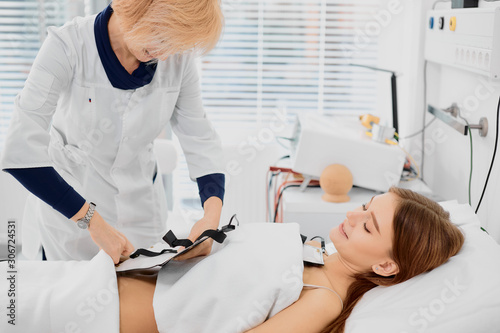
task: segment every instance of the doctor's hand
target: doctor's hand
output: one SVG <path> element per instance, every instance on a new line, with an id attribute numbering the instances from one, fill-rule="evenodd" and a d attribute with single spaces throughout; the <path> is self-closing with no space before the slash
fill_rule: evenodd
<path id="1" fill-rule="evenodd" d="M 90 233 L 92 240 L 112 258 L 115 264 L 119 264 L 120 256 L 129 256 L 134 250 L 133 246 L 124 234 L 114 228 L 110 225 L 101 217 L 97 211 L 96 211 L 90 223 L 88 230 Z"/>
<path id="2" fill-rule="evenodd" d="M 205 213 L 203 218 L 196 222 L 192 228 L 188 238 L 193 242 L 206 230 L 211 229 L 216 230 L 219 225 L 220 215 L 222 207 L 222 201 L 216 197 L 211 197 L 205 201 L 204 206 Z M 175 258 L 174 260 L 184 260 L 200 256 L 205 256 L 211 253 L 213 241 L 212 239 L 208 239 L 203 242 L 185 254 Z M 183 249 L 182 247 L 179 251 Z"/>

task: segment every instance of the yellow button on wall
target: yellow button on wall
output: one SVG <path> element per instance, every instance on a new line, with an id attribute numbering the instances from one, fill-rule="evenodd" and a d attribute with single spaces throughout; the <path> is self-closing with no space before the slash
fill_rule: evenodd
<path id="1" fill-rule="evenodd" d="M 456 17 L 451 17 L 450 20 L 450 24 L 449 22 L 450 29 L 451 31 L 455 31 L 456 27 Z"/>

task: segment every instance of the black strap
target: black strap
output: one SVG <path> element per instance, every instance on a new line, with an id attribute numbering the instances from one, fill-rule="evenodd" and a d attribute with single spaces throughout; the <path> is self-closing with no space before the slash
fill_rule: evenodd
<path id="1" fill-rule="evenodd" d="M 300 234 L 302 241 L 303 244 L 306 242 L 307 238 L 308 237 L 302 234 Z"/>
<path id="2" fill-rule="evenodd" d="M 236 226 L 232 224 L 235 219 L 239 226 L 239 221 L 235 213 L 230 219 L 229 223 L 217 230 L 209 229 L 203 232 L 195 241 L 197 241 L 207 236 L 212 239 L 219 243 L 223 243 L 226 237 L 226 233 L 230 231 L 235 230 Z M 162 239 L 168 244 L 172 247 L 181 246 L 188 247 L 194 244 L 190 239 L 178 239 L 173 232 L 169 230 Z"/>
<path id="3" fill-rule="evenodd" d="M 193 243 L 191 240 L 187 239 L 178 239 L 175 235 L 170 229 L 163 237 L 162 239 L 168 244 L 172 247 L 182 246 L 187 247 L 191 246 Z"/>
<path id="4" fill-rule="evenodd" d="M 204 231 L 195 241 L 195 242 L 206 237 L 211 238 L 215 241 L 219 243 L 223 243 L 227 236 L 226 233 L 230 231 L 235 230 L 235 225 L 232 225 L 233 220 L 236 220 L 238 226 L 239 222 L 235 213 L 231 218 L 229 223 L 221 228 L 216 230 L 210 229 Z M 187 248 L 193 245 L 192 241 L 188 239 L 178 239 L 170 229 L 162 238 L 169 246 L 173 247 L 182 246 Z M 157 256 L 162 254 L 166 252 L 174 253 L 178 252 L 174 249 L 165 249 L 160 252 L 154 252 L 144 249 L 139 249 L 129 256 L 134 259 L 140 255 L 151 257 Z"/>
<path id="5" fill-rule="evenodd" d="M 193 242 L 188 239 L 178 239 L 170 229 L 162 239 L 168 244 L 172 247 L 182 246 L 187 247 L 192 246 Z M 196 240 L 197 241 L 205 237 L 211 238 L 219 243 L 223 242 L 227 236 L 223 230 L 218 230 L 208 229 L 201 234 Z M 234 229 L 232 229 L 225 231 L 230 231 Z"/>
<path id="6" fill-rule="evenodd" d="M 130 255 L 130 258 L 135 258 L 139 256 L 140 255 L 151 257 L 154 257 L 162 254 L 167 252 L 172 253 L 176 253 L 178 252 L 174 249 L 164 249 L 160 252 L 155 252 L 140 248 Z"/>

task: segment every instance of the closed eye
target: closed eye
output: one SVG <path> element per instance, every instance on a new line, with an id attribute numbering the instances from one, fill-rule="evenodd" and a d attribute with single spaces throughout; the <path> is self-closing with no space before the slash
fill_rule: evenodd
<path id="1" fill-rule="evenodd" d="M 371 233 L 369 229 L 367 228 L 367 224 L 365 221 L 364 226 L 364 228 L 366 232 Z M 363 202 L 362 207 L 363 211 L 367 211 L 366 205 L 368 204 L 364 203 Z"/>

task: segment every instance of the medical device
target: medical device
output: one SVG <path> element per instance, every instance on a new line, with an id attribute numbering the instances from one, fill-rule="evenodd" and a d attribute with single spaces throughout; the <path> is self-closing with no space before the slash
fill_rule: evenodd
<path id="1" fill-rule="evenodd" d="M 379 68 L 371 66 L 356 64 L 349 64 L 352 66 L 362 67 L 376 71 L 391 73 L 391 88 L 392 110 L 392 119 L 394 131 L 397 133 L 399 132 L 398 115 L 397 91 L 397 77 L 395 72 L 390 70 L 384 69 Z"/>
<path id="2" fill-rule="evenodd" d="M 432 10 L 427 13 L 428 24 L 425 41 L 425 59 L 437 63 L 478 73 L 491 78 L 500 78 L 500 7 L 492 8 L 470 8 L 443 10 Z"/>
<path id="3" fill-rule="evenodd" d="M 296 120 L 291 148 L 291 154 L 292 170 L 312 179 L 318 179 L 326 166 L 336 163 L 345 165 L 351 172 L 353 176 L 353 185 L 384 192 L 392 186 L 397 185 L 400 179 L 406 157 L 405 153 L 396 145 L 391 145 L 384 143 L 376 142 L 365 134 L 366 130 L 357 117 L 330 117 L 315 115 L 301 115 Z"/>
<path id="4" fill-rule="evenodd" d="M 324 265 L 324 262 L 323 253 L 321 249 L 314 246 L 308 244 L 304 244 L 303 253 L 303 261 L 312 264 L 322 266 Z"/>
<path id="5" fill-rule="evenodd" d="M 162 267 L 167 264 L 172 260 L 190 251 L 209 238 L 221 244 L 227 237 L 226 233 L 235 230 L 236 226 L 232 224 L 234 219 L 239 226 L 239 222 L 235 213 L 231 218 L 229 223 L 219 229 L 206 229 L 194 242 L 188 239 L 178 239 L 171 229 L 162 238 L 164 242 L 160 242 L 155 244 L 148 249 L 140 248 L 134 251 L 129 258 L 125 260 L 116 266 L 116 271 L 119 272 L 135 270 L 140 270 L 158 267 Z M 179 251 L 179 247 L 185 248 Z"/>
<path id="6" fill-rule="evenodd" d="M 500 79 L 500 6 L 481 8 L 469 8 L 438 10 L 432 10 L 427 13 L 428 23 L 426 28 L 425 47 L 425 59 L 432 62 L 480 74 L 492 79 Z M 456 119 L 458 108 L 452 107 L 443 110 L 427 104 L 427 111 L 437 117 L 448 125 L 464 135 L 470 134 L 471 159 L 472 161 L 472 135 L 470 129 L 478 129 L 481 137 L 487 136 L 488 131 L 488 120 L 484 117 L 480 118 L 479 123 L 471 125 L 461 117 L 466 124 Z M 498 144 L 498 137 L 500 110 L 500 98 L 497 105 L 496 120 L 495 144 L 488 172 L 476 210 L 477 214 L 483 199 L 495 160 Z M 472 163 L 469 178 L 469 204 L 471 201 L 471 193 Z"/>

